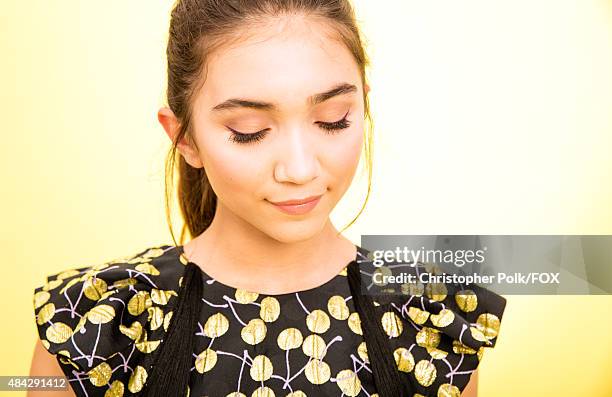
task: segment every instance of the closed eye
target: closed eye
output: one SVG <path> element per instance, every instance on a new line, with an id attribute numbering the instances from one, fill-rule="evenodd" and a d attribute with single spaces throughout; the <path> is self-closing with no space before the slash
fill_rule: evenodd
<path id="1" fill-rule="evenodd" d="M 252 133 L 244 133 L 233 129 L 229 127 L 227 127 L 232 133 L 229 140 L 236 143 L 243 144 L 259 141 L 265 137 L 270 129 L 268 128 Z M 340 130 L 348 128 L 351 124 L 347 117 L 350 111 L 350 108 L 341 120 L 333 122 L 323 122 L 319 121 L 315 122 L 319 127 L 329 134 L 333 134 L 339 132 Z"/>
<path id="2" fill-rule="evenodd" d="M 329 133 L 334 133 L 339 131 L 337 130 L 347 129 L 350 125 L 350 121 L 347 120 L 347 117 L 350 111 L 350 109 L 349 109 L 342 119 L 334 122 L 316 122 L 321 128 L 325 130 Z"/>
<path id="3" fill-rule="evenodd" d="M 267 133 L 270 129 L 265 129 L 258 131 L 254 133 L 243 133 L 235 130 L 229 127 L 227 127 L 232 133 L 230 136 L 229 140 L 236 143 L 243 144 L 258 141 L 262 139 Z"/>

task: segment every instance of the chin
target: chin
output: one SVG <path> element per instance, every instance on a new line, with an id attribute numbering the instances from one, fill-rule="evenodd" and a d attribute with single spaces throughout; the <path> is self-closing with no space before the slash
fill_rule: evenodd
<path id="1" fill-rule="evenodd" d="M 325 219 L 317 216 L 307 219 L 288 221 L 282 221 L 275 224 L 269 224 L 269 226 L 262 230 L 272 238 L 282 243 L 293 243 L 307 240 L 320 233 L 325 225 Z"/>

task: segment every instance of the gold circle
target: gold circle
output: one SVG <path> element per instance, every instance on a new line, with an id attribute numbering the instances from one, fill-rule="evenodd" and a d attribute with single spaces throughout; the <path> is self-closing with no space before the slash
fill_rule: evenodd
<path id="1" fill-rule="evenodd" d="M 87 317 L 91 323 L 96 324 L 102 324 L 107 323 L 114 319 L 115 315 L 115 309 L 111 306 L 106 304 L 102 304 L 94 307 L 87 312 Z"/>
<path id="2" fill-rule="evenodd" d="M 35 293 L 33 298 L 34 308 L 37 309 L 48 301 L 50 297 L 51 296 L 49 292 L 45 291 L 40 291 Z"/>
<path id="3" fill-rule="evenodd" d="M 448 383 L 447 383 L 440 385 L 439 389 L 438 387 L 437 397 L 460 397 L 460 391 L 457 386 L 452 385 Z"/>
<path id="4" fill-rule="evenodd" d="M 60 355 L 70 358 L 71 356 L 69 351 L 64 349 L 65 350 L 61 350 L 57 352 L 57 355 Z"/>
<path id="5" fill-rule="evenodd" d="M 254 345 L 261 342 L 266 336 L 267 328 L 264 321 L 258 318 L 250 320 L 248 324 L 242 328 L 241 333 L 242 340 L 250 345 Z"/>
<path id="6" fill-rule="evenodd" d="M 155 330 L 162 326 L 163 324 L 164 315 L 163 310 L 159 307 L 155 306 L 148 309 L 149 314 L 148 318 L 149 324 L 151 330 Z"/>
<path id="7" fill-rule="evenodd" d="M 123 279 L 113 282 L 113 286 L 120 289 L 123 288 L 128 287 L 131 285 L 135 285 L 139 282 L 134 278 L 132 277 L 124 279 Z"/>
<path id="8" fill-rule="evenodd" d="M 366 363 L 370 363 L 369 361 L 369 357 L 367 351 L 367 346 L 365 341 L 364 341 L 360 343 L 357 349 L 357 352 L 360 358 Z"/>
<path id="9" fill-rule="evenodd" d="M 315 359 L 323 359 L 325 352 L 326 348 L 326 344 L 322 337 L 315 334 L 311 334 L 306 337 L 303 342 L 302 346 L 302 350 L 304 354 Z"/>
<path id="10" fill-rule="evenodd" d="M 328 381 L 331 375 L 330 367 L 327 363 L 321 360 L 316 359 L 312 359 L 306 366 L 305 370 L 305 374 L 308 380 L 313 384 L 322 384 Z"/>
<path id="11" fill-rule="evenodd" d="M 339 295 L 335 295 L 328 299 L 327 306 L 328 310 L 332 317 L 338 320 L 346 320 L 349 315 L 349 309 L 343 297 Z"/>
<path id="12" fill-rule="evenodd" d="M 476 323 L 480 325 L 482 330 L 487 338 L 490 339 L 494 338 L 498 335 L 500 326 L 500 322 L 499 317 L 491 313 L 482 313 L 477 319 Z"/>
<path id="13" fill-rule="evenodd" d="M 419 281 L 415 282 L 417 283 L 403 283 L 400 287 L 402 294 L 407 295 L 411 295 L 419 297 L 423 295 L 425 286 Z"/>
<path id="14" fill-rule="evenodd" d="M 275 394 L 273 390 L 266 386 L 261 386 L 254 390 L 254 391 L 251 395 L 251 397 L 275 397 Z"/>
<path id="15" fill-rule="evenodd" d="M 60 322 L 56 322 L 47 328 L 46 333 L 46 338 L 50 341 L 58 344 L 63 343 L 69 339 L 72 335 L 72 330 L 67 324 Z"/>
<path id="16" fill-rule="evenodd" d="M 273 322 L 279 317 L 280 313 L 280 305 L 277 299 L 273 297 L 268 296 L 261 300 L 260 315 L 261 319 L 266 322 Z"/>
<path id="17" fill-rule="evenodd" d="M 90 277 L 85 280 L 83 287 L 85 296 L 89 299 L 95 301 L 100 300 L 101 296 L 106 292 L 108 287 L 106 282 L 103 279 L 95 277 Z"/>
<path id="18" fill-rule="evenodd" d="M 159 305 L 166 305 L 169 301 L 172 295 L 173 296 L 178 296 L 177 292 L 172 290 L 163 290 L 155 288 L 154 287 L 151 291 L 151 298 L 153 302 Z"/>
<path id="19" fill-rule="evenodd" d="M 476 293 L 472 290 L 464 290 L 458 291 L 455 295 L 455 300 L 459 308 L 460 309 L 465 312 L 470 312 L 474 311 L 477 307 L 478 301 Z"/>
<path id="20" fill-rule="evenodd" d="M 55 313 L 55 306 L 53 302 L 48 302 L 50 303 L 45 304 L 39 311 L 37 315 L 37 325 L 41 325 L 51 320 L 53 317 Z"/>
<path id="21" fill-rule="evenodd" d="M 436 348 L 427 347 L 426 349 L 429 354 L 430 354 L 432 358 L 437 359 L 444 359 L 449 354 L 446 351 Z"/>
<path id="22" fill-rule="evenodd" d="M 348 321 L 348 325 L 351 330 L 355 333 L 359 335 L 363 335 L 363 330 L 362 332 L 360 317 L 358 312 L 354 312 L 349 315 Z"/>
<path id="23" fill-rule="evenodd" d="M 150 263 L 148 262 L 144 262 L 146 263 L 141 263 L 136 266 L 135 265 L 135 270 L 139 271 L 145 274 L 156 275 L 160 275 L 160 273 L 158 269 Z"/>
<path id="24" fill-rule="evenodd" d="M 136 342 L 135 344 L 137 349 L 142 352 L 145 353 L 150 353 L 154 351 L 160 345 L 161 341 L 162 340 L 147 341 L 146 339 L 146 331 L 144 331 L 143 335 L 145 335 L 145 337 L 143 341 Z"/>
<path id="25" fill-rule="evenodd" d="M 436 377 L 437 372 L 434 364 L 426 360 L 420 360 L 416 365 L 414 371 L 415 376 L 417 380 L 421 385 L 426 387 L 431 385 L 434 381 Z"/>
<path id="26" fill-rule="evenodd" d="M 383 266 L 379 267 L 375 270 L 374 271 L 372 275 L 372 283 L 378 286 L 384 286 L 388 284 L 388 283 L 384 281 L 388 277 L 392 275 L 393 274 L 391 270 L 387 267 Z"/>
<path id="27" fill-rule="evenodd" d="M 382 321 L 382 325 L 386 333 L 391 337 L 397 337 L 402 334 L 403 329 L 403 325 L 401 320 L 397 314 L 390 311 L 388 311 L 383 314 L 381 321 Z"/>
<path id="28" fill-rule="evenodd" d="M 157 247 L 152 247 L 154 248 L 151 248 L 146 252 L 142 255 L 142 257 L 147 258 L 153 258 L 161 256 L 164 252 L 165 251 L 161 248 Z"/>
<path id="29" fill-rule="evenodd" d="M 478 341 L 483 342 L 488 342 L 488 340 L 485 335 L 481 329 L 473 326 L 469 327 L 472 338 Z M 478 327 L 480 327 L 480 324 L 478 324 Z"/>
<path id="30" fill-rule="evenodd" d="M 250 369 L 250 375 L 253 380 L 258 381 L 264 381 L 269 380 L 273 373 L 273 366 L 271 360 L 267 356 L 263 355 L 258 355 L 253 359 L 253 363 Z"/>
<path id="31" fill-rule="evenodd" d="M 345 395 L 353 397 L 358 395 L 361 390 L 361 382 L 356 373 L 349 369 L 344 369 L 339 372 L 336 376 L 336 381 L 338 386 Z"/>
<path id="32" fill-rule="evenodd" d="M 404 347 L 400 347 L 394 350 L 394 358 L 397 366 L 400 371 L 405 372 L 409 372 L 413 370 L 415 362 L 413 355 Z"/>
<path id="33" fill-rule="evenodd" d="M 150 295 L 148 291 L 139 291 L 132 296 L 128 302 L 128 312 L 133 315 L 137 316 L 144 312 L 147 308 L 152 306 L 152 301 Z"/>
<path id="34" fill-rule="evenodd" d="M 408 316 L 417 324 L 421 325 L 425 323 L 431 314 L 427 311 L 422 310 L 416 307 L 410 307 L 408 310 Z"/>
<path id="35" fill-rule="evenodd" d="M 163 324 L 164 330 L 167 331 L 170 324 L 171 319 L 173 314 L 173 311 L 170 311 L 165 314 Z"/>
<path id="36" fill-rule="evenodd" d="M 454 313 L 448 309 L 443 309 L 437 314 L 432 314 L 430 317 L 432 324 L 438 327 L 445 327 L 449 325 L 454 321 L 455 317 Z"/>
<path id="37" fill-rule="evenodd" d="M 90 382 L 95 386 L 102 386 L 108 384 L 112 374 L 112 370 L 109 364 L 105 362 L 103 362 L 98 365 L 87 372 Z"/>
<path id="38" fill-rule="evenodd" d="M 306 319 L 307 326 L 310 331 L 316 333 L 324 333 L 329 329 L 330 325 L 330 320 L 328 315 L 323 311 L 319 309 L 315 309 L 309 314 Z"/>
<path id="39" fill-rule="evenodd" d="M 303 338 L 301 333 L 299 329 L 295 328 L 288 328 L 280 332 L 277 338 L 277 342 L 280 348 L 284 350 L 288 350 L 298 348 L 302 344 Z"/>
<path id="40" fill-rule="evenodd" d="M 202 374 L 212 369 L 215 365 L 217 361 L 217 355 L 215 350 L 208 348 L 199 353 L 195 361 L 195 367 L 198 372 Z"/>
<path id="41" fill-rule="evenodd" d="M 255 292 L 251 292 L 241 288 L 237 288 L 235 292 L 235 298 L 238 302 L 242 304 L 246 304 L 254 302 L 258 298 L 259 294 Z"/>
<path id="42" fill-rule="evenodd" d="M 145 384 L 148 376 L 146 369 L 138 364 L 134 370 L 131 375 L 128 382 L 128 390 L 133 393 L 137 393 L 137 392 L 141 391 Z"/>
<path id="43" fill-rule="evenodd" d="M 119 329 L 121 333 L 127 336 L 131 339 L 135 341 L 139 340 L 141 336 L 143 333 L 143 329 L 142 325 L 139 321 L 135 321 L 128 327 L 122 324 L 119 325 Z M 75 331 L 76 333 L 76 328 Z"/>
<path id="44" fill-rule="evenodd" d="M 446 297 L 448 293 L 447 286 L 443 283 L 428 283 L 425 288 L 426 296 L 435 301 L 443 301 Z"/>
<path id="45" fill-rule="evenodd" d="M 76 334 L 76 332 L 81 330 L 85 325 L 87 320 L 87 313 L 80 318 L 80 319 L 73 331 L 73 334 Z"/>
<path id="46" fill-rule="evenodd" d="M 229 328 L 229 322 L 226 316 L 219 312 L 217 312 L 209 317 L 206 322 L 204 326 L 204 333 L 207 337 L 212 338 L 219 337 L 225 334 Z"/>
<path id="47" fill-rule="evenodd" d="M 455 340 L 453 340 L 453 349 L 454 353 L 459 354 L 476 354 L 476 350 L 473 349 L 463 344 L 459 341 Z"/>
<path id="48" fill-rule="evenodd" d="M 484 353 L 484 348 L 486 347 L 482 346 L 478 349 L 477 354 L 477 356 L 479 361 L 482 360 L 482 357 Z"/>
<path id="49" fill-rule="evenodd" d="M 433 328 L 427 327 L 423 327 L 416 335 L 416 341 L 418 345 L 422 347 L 437 348 L 440 342 L 441 337 L 439 331 Z"/>
<path id="50" fill-rule="evenodd" d="M 121 381 L 117 380 L 113 381 L 109 389 L 105 392 L 104 397 L 123 397 L 124 393 L 124 385 Z"/>

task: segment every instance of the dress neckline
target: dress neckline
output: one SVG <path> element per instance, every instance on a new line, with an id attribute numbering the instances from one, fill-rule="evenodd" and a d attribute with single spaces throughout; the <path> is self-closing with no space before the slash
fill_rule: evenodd
<path id="1" fill-rule="evenodd" d="M 340 272 L 336 274 L 330 279 L 317 286 L 301 290 L 277 294 L 269 294 L 256 291 L 250 291 L 243 288 L 234 287 L 219 281 L 207 273 L 199 266 L 188 259 L 184 251 L 184 245 L 176 245 L 176 251 L 178 256 L 185 265 L 191 264 L 197 267 L 201 273 L 204 281 L 208 283 L 213 283 L 227 291 L 232 296 L 234 296 L 236 291 L 244 291 L 257 294 L 261 297 L 268 297 L 281 298 L 295 295 L 296 293 L 303 294 L 319 290 L 324 289 L 333 283 L 341 277 L 347 277 L 348 268 L 352 266 L 359 266 L 359 260 L 360 256 L 366 255 L 364 249 L 358 245 L 354 245 L 356 249 L 356 253 L 354 258 L 342 268 Z"/>

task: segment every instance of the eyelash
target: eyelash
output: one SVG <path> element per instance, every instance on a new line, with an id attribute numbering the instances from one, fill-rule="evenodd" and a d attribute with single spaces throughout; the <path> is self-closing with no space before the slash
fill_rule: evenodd
<path id="1" fill-rule="evenodd" d="M 246 133 L 241 133 L 229 127 L 227 127 L 232 133 L 229 140 L 236 143 L 243 144 L 259 141 L 264 138 L 267 133 L 268 129 L 261 130 L 255 133 L 245 134 Z M 315 122 L 328 134 L 333 134 L 337 133 L 341 130 L 349 127 L 351 123 L 347 119 L 350 109 L 343 117 L 342 119 L 337 121 L 328 123 L 324 122 Z"/>

